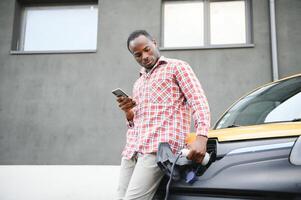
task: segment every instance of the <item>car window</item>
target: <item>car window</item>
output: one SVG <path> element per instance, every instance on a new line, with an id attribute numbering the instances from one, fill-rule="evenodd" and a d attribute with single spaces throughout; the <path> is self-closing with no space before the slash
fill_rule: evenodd
<path id="1" fill-rule="evenodd" d="M 279 121 L 290 121 L 296 119 L 300 119 L 301 117 L 300 109 L 297 108 L 301 106 L 301 92 L 299 92 L 299 93 L 290 98 L 278 106 L 270 112 L 269 113 L 265 119 L 264 123 Z"/>
<path id="2" fill-rule="evenodd" d="M 288 79 L 282 81 L 270 84 L 259 89 L 246 96 L 239 101 L 229 109 L 217 123 L 215 127 L 216 129 L 223 128 L 239 126 L 243 126 L 252 125 L 275 122 L 286 121 L 292 121 L 301 118 L 301 77 L 296 77 Z"/>

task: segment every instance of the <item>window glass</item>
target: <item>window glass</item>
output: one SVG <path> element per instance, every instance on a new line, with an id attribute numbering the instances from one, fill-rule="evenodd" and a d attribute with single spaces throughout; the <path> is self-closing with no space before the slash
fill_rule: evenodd
<path id="1" fill-rule="evenodd" d="M 203 2 L 193 1 L 175 1 L 171 2 L 164 2 L 164 47 L 177 47 L 204 46 L 204 29 Z"/>
<path id="2" fill-rule="evenodd" d="M 265 86 L 243 98 L 239 101 L 231 108 L 226 112 L 224 116 L 220 119 L 216 126 L 217 129 L 230 127 L 237 126 L 243 126 L 259 124 L 275 122 L 288 121 L 292 121 L 297 120 L 301 118 L 301 106 L 299 106 L 301 101 L 301 76 L 293 78 L 278 82 Z"/>
<path id="3" fill-rule="evenodd" d="M 273 110 L 268 114 L 264 121 L 265 123 L 279 121 L 286 121 L 290 120 L 299 119 L 301 118 L 301 110 L 296 108 L 300 107 L 301 99 L 301 92 L 299 93 L 288 99 Z"/>
<path id="4" fill-rule="evenodd" d="M 225 1 L 227 0 L 221 1 L 199 0 L 191 1 L 165 0 L 163 4 L 163 33 L 162 31 L 163 39 L 163 47 L 214 47 L 217 45 L 233 45 L 250 43 L 251 39 L 250 28 L 250 19 L 249 12 L 250 6 L 250 0 Z"/>
<path id="5" fill-rule="evenodd" d="M 210 32 L 211 44 L 215 45 L 220 44 L 233 44 L 246 43 L 246 20 L 245 1 L 232 1 L 226 2 L 220 1 L 222 2 L 210 2 Z"/>
<path id="6" fill-rule="evenodd" d="M 71 6 L 25 7 L 23 19 L 23 46 L 22 50 L 27 51 L 38 51 L 73 50 L 95 50 L 97 45 L 97 32 L 98 10 L 97 5 L 83 5 L 79 6 Z"/>

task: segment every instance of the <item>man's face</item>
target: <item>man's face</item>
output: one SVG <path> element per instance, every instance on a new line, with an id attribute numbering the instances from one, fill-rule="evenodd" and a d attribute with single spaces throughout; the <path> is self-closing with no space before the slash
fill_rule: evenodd
<path id="1" fill-rule="evenodd" d="M 140 35 L 129 43 L 129 48 L 132 54 L 138 63 L 143 67 L 147 69 L 152 69 L 152 68 L 156 63 L 160 56 L 160 54 L 155 41 L 151 40 L 143 35 Z"/>

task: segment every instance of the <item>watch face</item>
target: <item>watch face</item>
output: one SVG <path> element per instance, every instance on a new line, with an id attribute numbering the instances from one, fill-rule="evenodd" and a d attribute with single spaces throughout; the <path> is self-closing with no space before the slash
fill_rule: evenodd
<path id="1" fill-rule="evenodd" d="M 132 121 L 128 121 L 128 126 L 130 127 L 134 127 L 134 122 Z"/>

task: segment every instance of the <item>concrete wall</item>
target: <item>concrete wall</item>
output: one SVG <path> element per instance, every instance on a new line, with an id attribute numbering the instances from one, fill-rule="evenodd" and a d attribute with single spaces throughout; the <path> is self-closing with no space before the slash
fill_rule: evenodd
<path id="1" fill-rule="evenodd" d="M 279 61 L 278 59 L 279 65 L 279 71 L 280 77 L 285 77 L 297 73 L 301 73 L 301 39 L 300 35 L 301 31 L 301 0 L 277 0 L 276 3 L 277 29 L 278 45 Z"/>
<path id="2" fill-rule="evenodd" d="M 14 1 L 2 0 L 0 4 L 0 153 L 0 164 L 119 164 L 121 151 L 124 145 L 126 128 L 123 114 L 118 108 L 111 90 L 119 86 L 129 93 L 140 69 L 128 52 L 126 46 L 126 39 L 130 32 L 136 29 L 146 29 L 159 40 L 161 21 L 160 15 L 161 9 L 161 0 L 149 0 L 99 0 L 99 22 L 98 45 L 97 53 L 28 55 L 10 55 L 11 42 L 13 26 Z M 271 81 L 271 72 L 268 5 L 268 1 L 253 0 L 253 18 L 254 48 L 161 51 L 163 55 L 184 60 L 190 63 L 200 80 L 207 94 L 212 112 L 212 122 L 216 121 L 219 115 L 236 99 L 255 87 L 267 82 Z M 291 53 L 288 64 L 284 64 L 280 71 L 284 75 L 300 71 L 300 58 L 295 49 L 300 43 L 298 20 L 300 16 L 300 3 L 296 0 L 287 5 L 282 1 L 277 2 L 277 9 L 286 14 L 286 21 L 283 19 L 278 27 L 284 26 L 291 31 L 290 35 L 298 39 L 291 41 L 283 31 L 278 29 L 278 35 L 290 41 L 288 46 L 280 45 L 285 54 Z M 288 20 L 293 20 L 295 24 L 286 24 Z M 291 17 L 290 12 L 296 13 Z"/>

